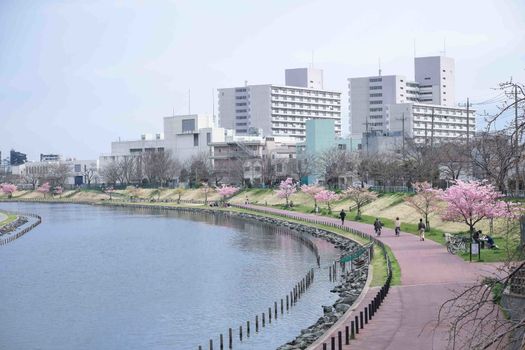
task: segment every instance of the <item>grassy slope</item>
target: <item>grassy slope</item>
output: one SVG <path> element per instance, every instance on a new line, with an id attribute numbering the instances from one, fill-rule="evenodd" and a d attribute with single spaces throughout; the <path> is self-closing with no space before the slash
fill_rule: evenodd
<path id="1" fill-rule="evenodd" d="M 1 212 L 6 215 L 6 219 L 5 217 L 1 222 L 0 220 L 0 227 L 1 227 L 12 222 L 16 220 L 18 216 L 14 214 L 11 214 L 7 212 Z"/>
<path id="2" fill-rule="evenodd" d="M 417 222 L 421 216 L 416 210 L 405 204 L 404 198 L 407 194 L 394 193 L 383 195 L 363 208 L 362 222 L 372 224 L 376 217 L 380 218 L 387 228 L 394 228 L 394 219 L 399 216 L 402 223 L 401 227 L 402 231 L 417 234 Z M 504 261 L 508 259 L 507 248 L 513 253 L 519 243 L 519 232 L 515 229 L 509 237 L 509 247 L 507 247 L 507 240 L 503 233 L 505 230 L 503 221 L 497 221 L 494 226 L 494 242 L 502 249 L 488 250 L 482 250 L 482 261 L 489 262 Z M 468 229 L 466 225 L 459 223 L 442 221 L 436 212 L 430 216 L 431 231 L 426 233 L 426 238 L 445 245 L 444 232 L 465 234 Z M 234 197 L 232 202 L 241 203 L 248 197 L 251 203 L 260 204 L 266 204 L 283 208 L 284 200 L 277 197 L 274 191 L 258 189 L 245 191 Z M 305 193 L 295 193 L 291 199 L 295 206 L 287 210 L 308 213 L 313 213 L 314 202 Z M 321 208 L 321 214 L 336 217 L 341 208 L 347 209 L 352 203 L 349 199 L 332 203 L 332 215 L 325 208 Z M 488 234 L 489 231 L 489 220 L 485 220 L 476 226 Z M 356 214 L 355 211 L 349 211 L 346 219 L 354 220 Z M 469 260 L 469 253 L 461 254 L 465 260 Z M 525 258 L 518 256 L 514 258 Z"/>

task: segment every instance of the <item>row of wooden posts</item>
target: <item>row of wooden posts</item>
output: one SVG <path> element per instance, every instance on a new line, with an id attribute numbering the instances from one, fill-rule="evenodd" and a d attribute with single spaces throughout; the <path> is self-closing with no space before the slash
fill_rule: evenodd
<path id="1" fill-rule="evenodd" d="M 342 350 L 343 343 L 349 345 L 351 339 L 355 339 L 359 332 L 375 315 L 388 293 L 390 288 L 392 277 L 392 270 L 390 258 L 387 253 L 384 243 L 371 235 L 355 229 L 332 222 L 285 213 L 278 213 L 281 215 L 289 218 L 327 226 L 337 228 L 359 236 L 368 240 L 379 247 L 387 265 L 387 277 L 383 285 L 372 300 L 357 314 L 354 317 L 345 327 L 344 341 L 342 331 L 338 331 L 336 336 L 331 336 L 329 343 L 323 342 L 322 345 L 323 350 L 327 350 L 330 343 L 330 350 Z M 330 280 L 335 280 L 337 277 L 337 261 L 329 268 L 329 272 Z M 264 208 L 255 208 L 251 207 L 248 209 L 265 213 L 276 214 Z M 369 263 L 373 257 L 373 244 L 367 252 Z M 345 269 L 344 265 L 340 266 Z"/>
<path id="2" fill-rule="evenodd" d="M 16 214 L 19 216 L 24 216 L 36 218 L 36 221 L 21 230 L 15 234 L 11 235 L 10 234 L 8 238 L 0 239 L 0 246 L 5 245 L 17 239 L 25 234 L 37 226 L 42 222 L 42 218 L 39 216 L 35 214 L 25 213 L 14 213 L 12 214 Z"/>
<path id="3" fill-rule="evenodd" d="M 266 323 L 271 324 L 272 320 L 276 320 L 279 318 L 279 314 L 283 317 L 285 310 L 287 312 L 293 307 L 312 284 L 314 280 L 314 269 L 312 268 L 293 288 L 285 297 L 280 299 L 280 307 L 277 301 L 274 302 L 273 306 L 268 307 L 267 312 L 261 312 L 261 317 L 259 320 L 259 315 L 255 315 L 255 333 L 258 333 L 260 329 L 266 327 Z M 224 350 L 227 346 L 227 349 L 233 349 L 234 337 L 234 332 L 233 328 L 228 328 L 227 339 L 222 332 L 219 336 L 219 340 L 217 349 Z M 243 342 L 243 329 L 245 332 L 245 337 L 250 337 L 251 333 L 250 321 L 246 321 L 245 328 L 240 324 L 238 332 L 239 341 Z M 213 339 L 209 339 L 209 350 L 214 350 L 214 343 Z M 203 350 L 202 345 L 198 345 L 198 349 Z"/>

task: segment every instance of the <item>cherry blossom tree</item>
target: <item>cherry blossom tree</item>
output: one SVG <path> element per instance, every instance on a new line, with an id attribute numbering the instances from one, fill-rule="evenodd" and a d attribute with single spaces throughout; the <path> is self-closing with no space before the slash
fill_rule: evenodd
<path id="1" fill-rule="evenodd" d="M 0 184 L 0 189 L 3 193 L 7 195 L 8 198 L 12 198 L 13 193 L 17 190 L 17 186 L 13 184 L 7 183 L 4 183 Z"/>
<path id="2" fill-rule="evenodd" d="M 289 205 L 289 199 L 291 195 L 297 191 L 297 184 L 294 183 L 292 178 L 288 178 L 285 180 L 281 181 L 279 186 L 279 190 L 276 191 L 278 197 L 281 198 L 285 198 L 286 200 L 286 207 L 290 206 Z"/>
<path id="3" fill-rule="evenodd" d="M 308 185 L 305 184 L 300 187 L 301 191 L 313 198 L 314 202 L 314 209 L 317 208 L 317 201 L 315 197 L 316 194 L 320 192 L 324 189 L 323 187 L 316 184 Z"/>
<path id="4" fill-rule="evenodd" d="M 46 194 L 50 192 L 50 184 L 47 182 L 37 188 L 37 192 L 41 193 L 45 196 L 43 197 L 46 198 Z"/>
<path id="5" fill-rule="evenodd" d="M 456 180 L 455 184 L 444 191 L 434 191 L 439 198 L 447 203 L 447 207 L 443 211 L 442 216 L 444 220 L 465 223 L 469 228 L 470 234 L 473 234 L 475 225 L 479 222 L 484 219 L 511 217 L 517 214 L 518 209 L 508 205 L 500 199 L 503 195 L 491 184 L 479 181 L 475 181 L 465 182 L 461 180 Z"/>
<path id="6" fill-rule="evenodd" d="M 223 202 L 225 202 L 227 197 L 229 197 L 233 195 L 239 191 L 239 188 L 236 187 L 223 184 L 222 185 L 221 187 L 217 189 L 217 191 L 223 198 Z"/>
<path id="7" fill-rule="evenodd" d="M 55 195 L 59 195 L 60 199 L 63 192 L 63 188 L 60 186 L 56 186 L 53 191 L 54 196 Z"/>
<path id="8" fill-rule="evenodd" d="M 316 202 L 317 201 L 321 203 L 325 203 L 326 201 L 329 212 L 331 212 L 331 208 L 330 203 L 333 201 L 338 199 L 339 197 L 335 192 L 328 190 L 323 190 L 319 192 L 315 195 Z"/>
<path id="9" fill-rule="evenodd" d="M 411 207 L 417 210 L 425 219 L 426 231 L 430 231 L 429 215 L 438 209 L 438 205 L 440 197 L 439 192 L 432 189 L 432 185 L 428 182 L 416 182 L 412 184 L 412 185 L 416 192 L 416 194 L 405 198 L 405 203 Z"/>
<path id="10" fill-rule="evenodd" d="M 369 191 L 367 188 L 357 186 L 353 186 L 348 188 L 343 192 L 343 196 L 349 199 L 355 203 L 356 207 L 356 215 L 355 219 L 360 221 L 361 217 L 361 208 L 366 204 L 371 201 L 375 200 L 377 197 L 377 193 Z"/>

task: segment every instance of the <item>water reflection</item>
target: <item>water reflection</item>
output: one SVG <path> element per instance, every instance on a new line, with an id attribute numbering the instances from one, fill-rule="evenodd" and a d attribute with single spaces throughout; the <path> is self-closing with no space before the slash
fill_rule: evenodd
<path id="1" fill-rule="evenodd" d="M 0 324 L 0 349 L 196 349 L 198 344 L 206 345 L 210 336 L 217 342 L 219 333 L 226 333 L 229 327 L 236 329 L 286 295 L 315 263 L 315 255 L 305 246 L 288 236 L 276 234 L 275 228 L 264 223 L 226 216 L 79 205 L 15 203 L 0 203 L 2 209 L 32 212 L 41 215 L 44 220 L 40 226 L 15 242 L 0 248 Z M 241 345 L 236 344 L 236 349 L 272 349 L 291 339 L 322 315 L 320 305 L 333 303 L 335 296 L 328 292 L 331 285 L 324 273 L 317 273 L 316 282 L 290 313 Z M 322 261 L 334 260 L 338 251 L 322 240 L 320 247 Z"/>

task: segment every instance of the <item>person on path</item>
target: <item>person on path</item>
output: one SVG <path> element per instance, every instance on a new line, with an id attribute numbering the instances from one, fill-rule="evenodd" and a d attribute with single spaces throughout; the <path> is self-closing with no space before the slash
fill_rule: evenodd
<path id="1" fill-rule="evenodd" d="M 344 225 L 344 221 L 346 216 L 346 214 L 344 210 L 345 209 L 342 209 L 339 215 L 339 216 L 341 220 L 341 225 Z"/>
<path id="2" fill-rule="evenodd" d="M 395 235 L 398 236 L 400 235 L 400 229 L 401 223 L 399 217 L 396 217 L 395 224 Z"/>
<path id="3" fill-rule="evenodd" d="M 425 239 L 425 234 L 426 226 L 422 219 L 420 219 L 418 226 L 419 233 L 420 239 L 420 241 L 424 241 Z"/>
<path id="4" fill-rule="evenodd" d="M 374 227 L 376 235 L 379 236 L 381 235 L 381 231 L 383 224 L 377 217 L 374 223 Z"/>

